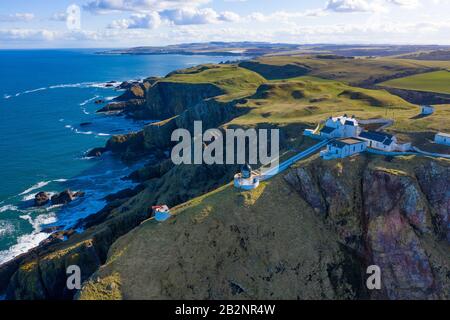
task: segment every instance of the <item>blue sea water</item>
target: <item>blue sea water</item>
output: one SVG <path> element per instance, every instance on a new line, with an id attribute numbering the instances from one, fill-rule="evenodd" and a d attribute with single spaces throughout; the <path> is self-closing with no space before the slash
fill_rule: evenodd
<path id="1" fill-rule="evenodd" d="M 41 231 L 48 225 L 70 227 L 79 219 L 95 213 L 105 205 L 103 197 L 108 194 L 132 186 L 132 183 L 120 179 L 142 164 L 126 165 L 107 153 L 100 159 L 86 159 L 83 154 L 92 147 L 103 146 L 110 135 L 139 130 L 146 122 L 94 113 L 100 106 L 93 104 L 96 99 L 111 99 L 121 93 L 105 86 L 106 82 L 140 79 L 150 76 L 162 76 L 174 70 L 203 63 L 225 61 L 226 57 L 166 55 L 134 56 L 130 55 L 97 55 L 94 50 L 6 50 L 0 53 L 0 264 L 5 262 L 35 246 L 49 235 Z M 57 192 L 68 188 L 85 191 L 87 195 L 64 207 L 47 206 L 39 209 L 32 207 L 34 196 L 38 191 Z M 86 126 L 79 125 L 87 122 L 93 123 Z"/>

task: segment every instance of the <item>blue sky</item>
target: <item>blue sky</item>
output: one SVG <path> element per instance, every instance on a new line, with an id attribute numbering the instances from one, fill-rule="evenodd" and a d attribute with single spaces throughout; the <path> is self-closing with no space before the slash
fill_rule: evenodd
<path id="1" fill-rule="evenodd" d="M 300 43 L 421 44 L 450 44 L 450 0 L 259 0 L 57 0 L 16 0 L 0 2 L 0 48 L 125 47 L 147 45 L 163 45 L 186 42 L 221 41 L 258 41 Z M 66 12 L 71 4 L 80 7 L 80 20 L 76 11 Z M 70 24 L 74 19 L 80 23 Z"/>

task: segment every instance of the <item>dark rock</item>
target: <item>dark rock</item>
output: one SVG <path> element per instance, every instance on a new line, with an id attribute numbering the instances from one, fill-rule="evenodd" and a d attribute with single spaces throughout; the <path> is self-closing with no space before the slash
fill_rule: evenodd
<path id="1" fill-rule="evenodd" d="M 51 200 L 54 205 L 62 204 L 66 204 L 71 202 L 77 198 L 78 197 L 82 197 L 86 194 L 83 191 L 73 192 L 69 190 L 66 190 L 62 192 L 51 197 Z"/>
<path id="2" fill-rule="evenodd" d="M 85 192 L 83 191 L 78 191 L 76 192 L 72 195 L 76 198 L 80 197 L 84 197 L 85 196 Z"/>
<path id="3" fill-rule="evenodd" d="M 104 147 L 96 147 L 98 148 L 94 148 L 88 151 L 86 154 L 87 157 L 99 157 L 104 153 L 108 151 L 108 149 Z"/>
<path id="4" fill-rule="evenodd" d="M 41 232 L 46 233 L 53 233 L 63 228 L 60 226 L 50 226 L 52 227 L 47 227 L 42 229 Z"/>
<path id="5" fill-rule="evenodd" d="M 35 206 L 42 206 L 48 203 L 50 199 L 49 194 L 45 192 L 39 192 L 39 193 L 35 195 Z"/>
<path id="6" fill-rule="evenodd" d="M 105 100 L 101 99 L 98 99 L 97 101 L 96 99 L 94 103 L 97 104 L 101 104 L 105 103 Z"/>
<path id="7" fill-rule="evenodd" d="M 51 198 L 51 200 L 54 205 L 61 204 L 65 204 L 69 203 L 74 200 L 74 196 L 72 192 L 70 190 L 66 190 L 62 192 L 54 195 Z"/>
<path id="8" fill-rule="evenodd" d="M 92 122 L 82 122 L 84 123 L 80 123 L 81 128 L 82 127 L 92 125 Z"/>
<path id="9" fill-rule="evenodd" d="M 129 188 L 125 189 L 113 194 L 107 195 L 104 199 L 109 202 L 116 201 L 114 200 L 119 200 L 133 197 L 134 196 L 145 189 L 145 185 L 141 184 L 134 188 L 135 189 Z"/>

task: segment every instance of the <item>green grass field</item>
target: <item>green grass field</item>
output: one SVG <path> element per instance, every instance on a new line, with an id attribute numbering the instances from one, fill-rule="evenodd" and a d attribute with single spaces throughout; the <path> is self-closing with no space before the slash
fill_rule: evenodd
<path id="1" fill-rule="evenodd" d="M 422 91 L 439 93 L 450 94 L 450 71 L 439 71 L 421 74 L 416 75 L 398 79 L 391 80 L 380 84 L 380 86 L 396 88 L 401 89 Z"/>
<path id="2" fill-rule="evenodd" d="M 216 65 L 210 64 L 208 65 L 203 65 L 178 71 L 168 75 L 168 76 L 161 81 L 173 82 L 192 83 L 199 84 L 204 83 L 213 84 L 224 90 L 227 93 L 220 99 L 225 100 L 237 99 L 253 93 L 259 85 L 267 81 L 260 75 L 247 69 L 241 68 L 235 65 L 226 65 L 228 64 Z"/>

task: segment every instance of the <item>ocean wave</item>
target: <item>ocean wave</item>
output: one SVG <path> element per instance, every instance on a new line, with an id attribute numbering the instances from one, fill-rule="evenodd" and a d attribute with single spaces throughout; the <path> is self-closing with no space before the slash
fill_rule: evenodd
<path id="1" fill-rule="evenodd" d="M 14 225 L 7 221 L 0 221 L 0 237 L 5 237 L 3 236 L 11 235 L 14 231 Z"/>
<path id="2" fill-rule="evenodd" d="M 17 244 L 13 245 L 8 249 L 0 252 L 0 265 L 8 261 L 21 254 L 25 253 L 31 249 L 39 245 L 40 242 L 44 240 L 48 237 L 47 233 L 38 232 L 34 232 L 30 234 L 23 235 L 17 238 Z"/>
<path id="3" fill-rule="evenodd" d="M 13 205 L 7 205 L 0 207 L 0 213 L 2 213 L 6 211 L 19 211 L 18 207 Z"/>
<path id="4" fill-rule="evenodd" d="M 93 101 L 101 97 L 97 95 L 91 98 L 86 100 L 79 104 L 80 106 L 84 106 Z"/>
<path id="5" fill-rule="evenodd" d="M 25 190 L 21 193 L 18 195 L 24 195 L 29 193 L 33 191 L 41 188 L 47 185 L 52 182 L 51 180 L 49 181 L 41 181 L 37 183 L 29 188 Z"/>
<path id="6" fill-rule="evenodd" d="M 20 92 L 13 94 L 6 94 L 4 95 L 4 99 L 9 99 L 13 97 L 18 97 L 22 95 L 27 94 L 33 93 L 41 91 L 53 89 L 76 88 L 104 88 L 108 89 L 115 88 L 110 86 L 112 85 L 116 85 L 120 82 L 113 81 L 115 82 L 85 82 L 69 84 L 60 84 L 52 85 L 48 87 L 44 87 L 33 89 L 31 89 Z"/>
<path id="7" fill-rule="evenodd" d="M 67 179 L 54 179 L 56 180 L 42 181 L 41 181 L 35 184 L 21 193 L 20 192 L 19 196 L 26 195 L 30 193 L 35 190 L 42 188 L 53 182 L 62 183 L 67 181 Z"/>
<path id="8" fill-rule="evenodd" d="M 22 201 L 29 201 L 34 200 L 36 195 L 38 194 L 36 193 L 32 193 L 28 194 L 24 196 L 23 195 Z M 50 191 L 52 192 L 47 192 L 47 193 L 49 197 L 50 198 L 57 193 L 54 191 Z M 63 178 L 62 180 L 64 180 Z"/>
<path id="9" fill-rule="evenodd" d="M 92 131 L 83 131 L 73 127 L 72 125 L 65 125 L 65 128 L 69 129 L 77 134 L 88 135 L 95 135 L 101 137 L 105 136 L 109 136 L 112 134 L 104 133 L 99 133 Z"/>

